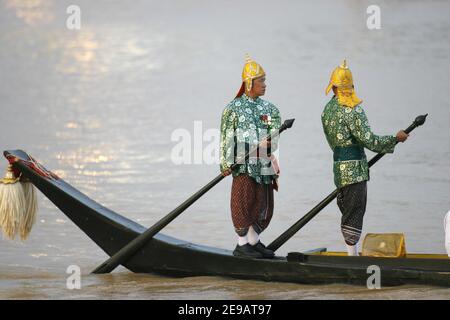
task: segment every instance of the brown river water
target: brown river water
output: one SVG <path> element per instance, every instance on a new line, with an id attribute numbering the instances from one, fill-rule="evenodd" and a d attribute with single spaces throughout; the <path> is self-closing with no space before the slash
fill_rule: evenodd
<path id="1" fill-rule="evenodd" d="M 176 165 L 171 154 L 177 142 L 170 139 L 175 130 L 184 129 L 201 145 L 201 134 L 219 129 L 221 111 L 238 90 L 245 52 L 265 67 L 267 75 L 266 98 L 279 107 L 283 118 L 296 118 L 294 128 L 284 134 L 280 143 L 280 192 L 276 194 L 274 219 L 262 236 L 263 242 L 269 243 L 333 190 L 332 156 L 321 129 L 320 115 L 328 98 L 324 94 L 331 70 L 346 57 L 353 72 L 356 87 L 375 133 L 390 134 L 408 126 L 418 114 L 430 113 L 425 126 L 415 130 L 406 143 L 398 146 L 394 154 L 385 157 L 372 169 L 364 232 L 404 232 L 408 252 L 445 253 L 443 219 L 450 206 L 450 100 L 447 96 L 450 80 L 450 1 L 376 1 L 381 10 L 381 30 L 369 30 L 366 25 L 368 1 L 193 1 L 77 1 L 81 14 L 81 29 L 67 29 L 67 8 L 73 2 L 64 0 L 0 0 L 0 149 L 23 149 L 82 192 L 109 208 L 146 226 L 150 226 L 218 174 L 218 164 L 195 160 L 193 151 L 191 164 Z M 320 286 L 237 280 L 217 277 L 172 278 L 132 273 L 121 267 L 108 275 L 91 275 L 90 271 L 108 257 L 44 196 L 39 194 L 40 215 L 30 237 L 25 243 L 0 239 L 0 299 L 450 299 L 450 289 L 424 286 L 403 286 L 370 290 L 365 287 L 337 284 Z M 162 232 L 191 242 L 232 249 L 236 241 L 229 210 L 230 179 L 226 179 L 204 196 L 166 228 Z M 339 227 L 340 212 L 333 202 L 278 251 L 279 255 L 320 247 L 336 250 L 345 250 Z M 67 267 L 77 265 L 82 272 L 81 289 L 69 290 L 66 285 Z M 203 139 L 203 149 L 219 141 Z M 1 173 L 7 168 L 5 161 L 0 164 Z M 195 123 L 202 127 L 194 133 Z"/>

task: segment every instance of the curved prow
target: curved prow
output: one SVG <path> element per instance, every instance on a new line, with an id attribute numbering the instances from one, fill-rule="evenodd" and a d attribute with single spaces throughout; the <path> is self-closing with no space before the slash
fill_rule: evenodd
<path id="1" fill-rule="evenodd" d="M 99 204 L 67 183 L 22 150 L 15 150 L 11 151 L 4 151 L 4 155 L 13 166 L 16 177 L 20 174 L 34 185 L 102 249 L 110 256 L 114 254 L 146 230 L 143 226 L 134 222 Z M 159 233 L 123 265 L 130 270 L 136 272 L 148 272 L 158 270 L 162 272 L 167 271 L 167 261 L 184 259 L 182 254 L 187 252 L 191 255 L 200 255 L 226 257 L 232 257 L 230 251 L 191 243 Z M 182 273 L 187 271 L 178 271 Z"/>
<path id="2" fill-rule="evenodd" d="M 134 222 L 99 204 L 67 183 L 56 175 L 48 170 L 22 150 L 15 150 L 13 151 L 5 151 L 4 155 L 13 166 L 16 171 L 21 173 L 23 177 L 27 178 L 52 202 L 85 233 L 100 247 L 109 255 L 113 254 L 145 230 L 144 227 Z"/>

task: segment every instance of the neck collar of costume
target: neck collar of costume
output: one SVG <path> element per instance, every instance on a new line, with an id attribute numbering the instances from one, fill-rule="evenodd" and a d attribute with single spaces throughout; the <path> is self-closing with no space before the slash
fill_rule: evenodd
<path id="1" fill-rule="evenodd" d="M 260 98 L 258 97 L 255 98 L 249 97 L 245 92 L 242 96 L 244 99 L 250 102 L 254 103 L 258 102 Z"/>

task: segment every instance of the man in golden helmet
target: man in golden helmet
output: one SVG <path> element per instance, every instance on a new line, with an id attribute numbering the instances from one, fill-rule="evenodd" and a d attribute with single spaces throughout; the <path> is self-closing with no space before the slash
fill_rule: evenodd
<path id="1" fill-rule="evenodd" d="M 265 80 L 265 71 L 258 63 L 247 56 L 246 62 L 242 72 L 242 82 L 241 87 L 235 99 L 226 106 L 222 114 L 221 123 L 220 158 L 220 169 L 223 175 L 232 174 L 233 178 L 231 194 L 231 212 L 234 229 L 238 236 L 238 243 L 233 253 L 234 255 L 255 258 L 272 258 L 275 254 L 263 245 L 259 239 L 259 235 L 266 229 L 273 215 L 274 203 L 273 190 L 278 188 L 277 181 L 279 170 L 276 159 L 272 152 L 278 148 L 276 139 L 269 141 L 263 138 L 281 126 L 281 119 L 279 111 L 275 105 L 260 98 L 265 94 L 266 87 Z M 257 154 L 238 162 L 247 151 L 259 148 Z M 231 171 L 230 167 L 236 163 L 240 164 Z"/>
<path id="2" fill-rule="evenodd" d="M 339 104 L 353 108 L 363 102 L 357 97 L 354 88 L 353 81 L 353 77 L 351 72 L 347 65 L 346 59 L 342 64 L 334 69 L 331 75 L 330 79 L 329 84 L 326 89 L 326 96 L 332 88 L 338 100 Z"/>
<path id="3" fill-rule="evenodd" d="M 333 152 L 333 160 L 334 182 L 338 189 L 337 204 L 342 214 L 341 229 L 349 255 L 358 255 L 358 243 L 362 230 L 367 198 L 367 182 L 369 178 L 369 169 L 367 160 L 364 150 L 366 148 L 377 153 L 393 153 L 397 142 L 405 142 L 408 136 L 402 129 L 395 135 L 378 136 L 371 131 L 365 111 L 361 105 L 362 101 L 356 96 L 352 74 L 345 59 L 331 74 L 330 80 L 325 92 L 327 94 L 333 89 L 334 95 L 326 105 L 321 117 L 324 132 L 328 143 Z"/>
<path id="4" fill-rule="evenodd" d="M 264 95 L 265 91 L 265 72 L 261 65 L 260 65 L 255 61 L 250 58 L 248 54 L 246 56 L 246 61 L 243 68 L 242 75 L 242 83 L 236 98 L 241 97 L 244 93 L 248 93 L 252 92 L 253 85 L 254 80 L 256 80 L 255 85 L 259 87 L 253 90 L 256 91 L 255 94 L 259 94 L 258 96 Z"/>

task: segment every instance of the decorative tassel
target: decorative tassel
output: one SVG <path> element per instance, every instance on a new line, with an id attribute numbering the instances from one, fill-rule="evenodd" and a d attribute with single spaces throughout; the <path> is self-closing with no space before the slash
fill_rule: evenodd
<path id="1" fill-rule="evenodd" d="M 8 167 L 6 175 L 4 179 L 0 179 L 0 227 L 7 238 L 14 240 L 16 235 L 20 235 L 21 240 L 25 240 L 30 233 L 36 219 L 37 207 L 37 194 L 35 189 L 31 182 L 27 181 L 22 182 L 20 177 L 15 177 L 11 163 Z"/>
<path id="2" fill-rule="evenodd" d="M 20 234 L 21 240 L 26 240 L 31 231 L 32 228 L 36 220 L 36 216 L 38 208 L 37 197 L 37 193 L 35 188 L 31 182 L 23 182 L 22 185 L 24 190 L 25 202 L 26 206 L 24 218 L 21 222 L 20 227 Z"/>
<path id="3" fill-rule="evenodd" d="M 19 181 L 20 177 L 15 177 L 13 172 L 12 165 L 9 165 L 5 178 L 0 180 L 0 225 L 5 236 L 10 239 L 13 240 L 19 231 L 21 224 L 25 217 L 26 201 L 23 187 Z"/>

